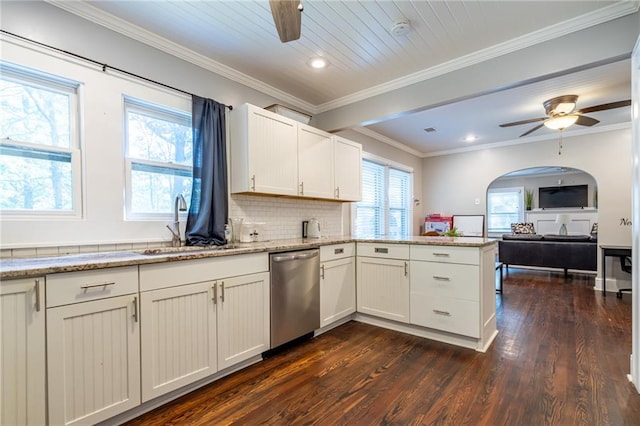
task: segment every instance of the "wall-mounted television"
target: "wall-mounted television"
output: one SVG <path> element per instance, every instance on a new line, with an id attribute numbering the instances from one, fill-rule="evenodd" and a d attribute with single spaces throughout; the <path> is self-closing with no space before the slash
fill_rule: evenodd
<path id="1" fill-rule="evenodd" d="M 538 203 L 540 208 L 553 208 L 588 207 L 588 185 L 583 185 L 560 186 L 548 187 L 540 187 L 539 192 Z"/>

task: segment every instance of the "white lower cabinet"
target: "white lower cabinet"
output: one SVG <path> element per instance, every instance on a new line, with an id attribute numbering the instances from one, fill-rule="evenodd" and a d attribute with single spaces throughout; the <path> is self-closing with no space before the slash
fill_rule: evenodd
<path id="1" fill-rule="evenodd" d="M 358 244 L 357 273 L 357 308 L 358 312 L 405 323 L 410 321 L 410 292 L 408 246 L 388 244 Z M 406 259 L 386 258 L 390 255 L 394 257 L 394 252 L 399 257 L 406 257 Z M 361 253 L 370 255 L 374 257 L 360 256 Z"/>
<path id="2" fill-rule="evenodd" d="M 321 261 L 320 292 L 320 326 L 324 327 L 334 322 L 349 316 L 356 311 L 355 255 L 355 245 L 352 243 L 328 246 L 322 246 L 320 252 Z"/>
<path id="3" fill-rule="evenodd" d="M 269 272 L 255 274 L 224 279 L 220 281 L 220 288 L 217 307 L 218 317 L 218 369 L 221 370 L 260 354 L 269 349 L 270 340 L 269 287 Z"/>
<path id="4" fill-rule="evenodd" d="M 0 425 L 44 425 L 46 417 L 45 388 L 46 379 L 45 372 L 45 331 L 44 278 L 7 280 L 0 282 L 0 363 Z"/>
<path id="5" fill-rule="evenodd" d="M 494 248 L 421 246 L 411 246 L 411 323 L 417 325 L 475 339 L 477 343 L 476 349 L 483 350 L 495 336 L 495 285 Z"/>
<path id="6" fill-rule="evenodd" d="M 142 401 L 144 402 L 208 376 L 217 371 L 217 341 L 216 312 L 213 298 L 215 282 L 203 282 L 195 284 L 149 291 L 141 293 L 141 309 Z"/>
<path id="7" fill-rule="evenodd" d="M 46 275 L 47 310 L 47 331 L 48 399 L 49 425 L 94 424 L 140 405 L 140 354 L 137 267 L 123 267 L 100 270 Z M 79 304 L 77 300 L 90 300 Z"/>
<path id="8" fill-rule="evenodd" d="M 54 425 L 92 424 L 105 420 L 140 404 L 140 350 L 136 295 L 126 295 L 47 309 L 47 339 L 49 424 Z"/>
<path id="9" fill-rule="evenodd" d="M 144 402 L 204 378 L 260 354 L 269 349 L 269 279 L 267 254 L 246 255 L 188 261 L 168 264 L 144 265 L 140 266 L 142 355 L 142 398 Z"/>

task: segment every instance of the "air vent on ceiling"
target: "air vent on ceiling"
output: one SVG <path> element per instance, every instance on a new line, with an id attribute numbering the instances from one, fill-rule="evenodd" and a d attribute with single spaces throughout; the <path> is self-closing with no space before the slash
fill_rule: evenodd
<path id="1" fill-rule="evenodd" d="M 436 130 L 436 129 L 432 127 L 427 127 L 429 128 L 425 128 L 424 131 L 428 133 L 431 132 L 435 132 Z"/>

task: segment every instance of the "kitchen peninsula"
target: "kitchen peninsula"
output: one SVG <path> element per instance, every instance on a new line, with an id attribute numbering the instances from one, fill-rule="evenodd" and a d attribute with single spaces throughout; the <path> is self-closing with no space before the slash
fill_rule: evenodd
<path id="1" fill-rule="evenodd" d="M 27 386 L 35 409 L 43 413 L 47 404 L 49 424 L 67 424 L 79 419 L 88 422 L 123 421 L 258 361 L 269 348 L 269 253 L 320 247 L 321 327 L 315 335 L 354 320 L 485 352 L 497 334 L 495 306 L 495 241 L 482 238 L 417 237 L 402 239 L 354 239 L 347 236 L 312 240 L 294 239 L 242 244 L 228 248 L 201 248 L 189 247 L 101 253 L 30 259 L 2 259 L 0 270 L 3 299 L 7 293 L 20 296 L 14 303 L 26 307 L 28 315 L 16 316 L 31 346 L 14 361 L 41 375 Z M 2 336 L 3 345 L 15 345 L 19 336 Z M 109 398 L 99 392 L 105 388 L 114 389 Z M 71 402 L 92 400 L 92 404 L 76 404 Z M 88 368 L 92 375 L 81 374 Z"/>

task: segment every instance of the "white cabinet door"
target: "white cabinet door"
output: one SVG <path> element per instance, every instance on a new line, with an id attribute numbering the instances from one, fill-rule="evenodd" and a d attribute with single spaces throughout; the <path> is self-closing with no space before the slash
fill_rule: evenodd
<path id="1" fill-rule="evenodd" d="M 0 340 L 1 344 L 0 357 L 0 425 L 44 425 L 46 417 L 45 376 L 45 335 L 44 278 L 8 280 L 0 282 Z"/>
<path id="2" fill-rule="evenodd" d="M 334 161 L 333 142 L 331 134 L 325 132 L 306 125 L 298 124 L 298 177 L 300 186 L 299 191 L 299 195 L 308 197 L 323 198 L 334 198 Z"/>
<path id="3" fill-rule="evenodd" d="M 335 197 L 340 200 L 345 201 L 360 201 L 362 197 L 361 194 L 361 169 L 362 145 L 337 136 L 334 136 Z"/>
<path id="4" fill-rule="evenodd" d="M 261 353 L 269 349 L 270 338 L 269 291 L 269 272 L 255 274 L 230 278 L 218 281 L 219 289 L 217 293 L 218 327 L 218 369 L 222 370 Z"/>
<path id="5" fill-rule="evenodd" d="M 232 193 L 253 192 L 257 193 L 298 196 L 297 143 L 297 123 L 285 117 L 245 103 L 231 113 L 231 130 L 230 134 L 232 181 Z"/>
<path id="6" fill-rule="evenodd" d="M 410 303 L 409 265 L 408 261 L 393 259 L 358 257 L 357 262 L 357 308 L 358 312 L 402 322 L 409 323 Z"/>
<path id="7" fill-rule="evenodd" d="M 213 374 L 217 371 L 216 309 L 213 298 L 216 288 L 217 282 L 204 282 L 200 283 L 144 292 L 140 296 L 141 308 L 142 402 L 144 402 Z"/>
<path id="8" fill-rule="evenodd" d="M 348 316 L 355 312 L 356 307 L 355 286 L 355 259 L 352 257 L 342 259 L 329 261 L 321 263 L 320 299 L 321 327 L 323 327 Z"/>
<path id="9" fill-rule="evenodd" d="M 47 309 L 47 348 L 49 421 L 50 425 L 94 424 L 137 406 L 140 402 L 140 350 L 137 299 L 136 295 L 126 295 Z"/>

